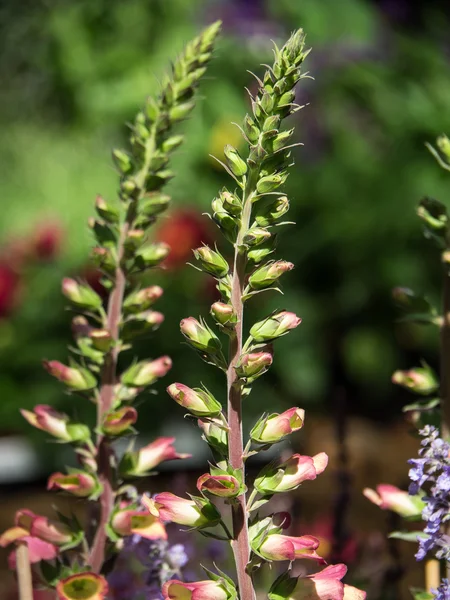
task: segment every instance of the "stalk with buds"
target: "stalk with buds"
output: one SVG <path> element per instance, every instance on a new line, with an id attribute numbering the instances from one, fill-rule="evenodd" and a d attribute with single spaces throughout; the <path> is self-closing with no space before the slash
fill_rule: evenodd
<path id="1" fill-rule="evenodd" d="M 172 71 L 164 80 L 159 95 L 150 99 L 132 124 L 129 151 L 113 150 L 113 157 L 120 176 L 119 205 L 111 204 L 99 196 L 95 205 L 97 216 L 89 221 L 96 244 L 92 252 L 93 261 L 102 274 L 102 283 L 108 294 L 107 302 L 85 282 L 67 278 L 63 280 L 62 291 L 76 313 L 72 323 L 75 345 L 68 365 L 53 360 L 43 362 L 46 370 L 64 385 L 67 392 L 95 404 L 97 413 L 95 431 L 46 405 L 37 405 L 33 411 L 21 411 L 31 425 L 48 433 L 58 442 L 72 444 L 79 462 L 79 468 L 53 474 L 48 481 L 48 489 L 92 501 L 96 509 L 95 522 L 85 530 L 74 516 L 59 515 L 54 521 L 23 509 L 17 513 L 15 525 L 0 537 L 0 546 L 16 543 L 20 600 L 32 600 L 30 561 L 33 565 L 34 584 L 54 591 L 60 600 L 100 600 L 108 597 L 108 584 L 104 576 L 105 566 L 123 545 L 126 537 L 136 534 L 152 540 L 167 538 L 163 522 L 142 505 L 136 490 L 127 480 L 148 475 L 163 461 L 186 457 L 173 447 L 174 438 L 160 438 L 145 448 L 134 449 L 132 445 L 119 461 L 114 449 L 114 442 L 123 436 L 134 437 L 138 413 L 134 405 L 138 395 L 167 374 L 172 365 L 168 356 L 131 363 L 122 373 L 118 373 L 118 358 L 121 353 L 132 348 L 133 340 L 147 335 L 159 327 L 165 317 L 153 307 L 164 291 L 158 286 L 139 287 L 139 275 L 151 268 L 158 267 L 171 249 L 166 244 L 149 242 L 149 229 L 169 205 L 170 198 L 162 189 L 173 176 L 169 166 L 171 153 L 183 143 L 183 136 L 174 133 L 173 128 L 188 117 L 195 105 L 195 90 L 209 63 L 220 23 L 215 23 L 189 43 L 173 64 Z"/>
<path id="2" fill-rule="evenodd" d="M 174 383 L 168 387 L 169 395 L 196 418 L 215 459 L 209 471 L 200 477 L 197 484 L 200 495 L 185 499 L 169 493 L 160 494 L 146 503 L 150 513 L 199 530 L 203 534 L 231 542 L 237 573 L 236 582 L 222 572 L 207 571 L 210 579 L 190 584 L 172 580 L 163 587 L 164 598 L 199 598 L 255 600 L 253 576 L 265 562 L 309 559 L 320 564 L 324 562 L 316 551 L 319 541 L 311 536 L 292 537 L 282 533 L 288 526 L 286 515 L 274 514 L 264 518 L 259 516 L 258 509 L 278 493 L 294 490 L 305 481 L 315 479 L 327 466 L 327 456 L 323 453 L 313 457 L 295 454 L 285 462 L 268 464 L 257 477 L 252 488 L 246 476 L 245 464 L 248 457 L 268 448 L 303 427 L 304 411 L 296 406 L 281 414 L 263 415 L 251 430 L 250 439 L 244 445 L 242 421 L 242 401 L 249 396 L 254 382 L 270 368 L 273 360 L 273 342 L 299 326 L 301 319 L 288 310 L 278 310 L 244 330 L 244 310 L 253 296 L 267 290 L 276 290 L 281 276 L 293 268 L 292 263 L 272 259 L 276 246 L 276 228 L 289 208 L 289 202 L 282 190 L 292 162 L 293 129 L 282 129 L 283 120 L 301 108 L 295 102 L 295 87 L 306 75 L 300 71 L 307 54 L 303 31 L 296 31 L 281 49 L 275 46 L 275 60 L 262 79 L 257 78 L 259 88 L 256 96 L 251 96 L 252 114 L 245 117 L 241 129 L 247 148 L 245 155 L 229 145 L 224 148 L 225 162 L 223 166 L 233 180 L 232 189 L 222 189 L 212 203 L 212 218 L 234 250 L 231 265 L 218 249 L 205 246 L 193 251 L 199 268 L 216 279 L 221 299 L 210 307 L 215 329 L 203 318 L 187 317 L 181 323 L 181 331 L 190 346 L 207 362 L 225 374 L 227 409 L 207 389 L 191 388 L 183 383 Z M 297 578 L 290 577 L 288 571 L 276 580 L 269 593 L 270 598 L 280 600 L 284 598 L 358 599 L 365 598 L 365 593 L 342 583 L 346 568 L 343 564 L 329 567 L 312 576 Z M 226 523 L 227 519 L 215 505 L 214 498 L 225 498 L 231 514 L 231 532 Z M 223 340 L 228 340 L 228 349 L 224 348 Z M 213 529 L 218 526 L 224 530 L 220 533 Z"/>

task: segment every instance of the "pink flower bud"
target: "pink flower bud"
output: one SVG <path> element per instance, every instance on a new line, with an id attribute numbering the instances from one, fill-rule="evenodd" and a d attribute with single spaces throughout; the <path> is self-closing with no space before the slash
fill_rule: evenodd
<path id="1" fill-rule="evenodd" d="M 213 250 L 207 246 L 203 246 L 193 251 L 195 257 L 200 263 L 203 271 L 219 278 L 223 278 L 228 274 L 229 268 L 228 262 L 226 260 L 219 252 Z"/>
<path id="2" fill-rule="evenodd" d="M 226 430 L 222 421 L 218 419 L 199 419 L 197 422 L 199 427 L 203 432 L 203 438 L 221 454 L 226 456 L 228 453 L 228 435 Z"/>
<path id="3" fill-rule="evenodd" d="M 217 323 L 223 326 L 230 326 L 234 325 L 237 321 L 237 316 L 234 310 L 232 305 L 221 302 L 215 302 L 211 307 L 211 314 Z"/>
<path id="4" fill-rule="evenodd" d="M 179 404 L 191 412 L 193 415 L 201 417 L 210 416 L 217 416 L 222 411 L 222 406 L 208 391 L 197 388 L 192 389 L 180 383 L 172 383 L 167 389 L 168 394 Z"/>
<path id="5" fill-rule="evenodd" d="M 177 453 L 173 445 L 175 438 L 162 437 L 136 452 L 125 453 L 121 462 L 120 469 L 123 474 L 134 476 L 141 476 L 146 474 L 151 471 L 162 462 L 169 460 L 189 458 L 191 454 L 181 454 Z"/>
<path id="6" fill-rule="evenodd" d="M 313 598 L 316 600 L 365 600 L 366 593 L 356 588 L 342 583 L 341 580 L 345 575 L 347 571 L 347 567 L 343 564 L 331 565 L 319 572 L 299 578 L 290 588 L 289 597 L 298 600 L 309 600 Z M 269 594 L 270 598 L 276 597 L 284 592 L 283 587 L 286 586 L 286 580 L 277 580 L 272 587 Z"/>
<path id="7" fill-rule="evenodd" d="M 297 431 L 303 426 L 305 411 L 297 407 L 294 407 L 280 414 L 276 413 L 264 418 L 260 419 L 250 433 L 252 440 L 258 443 L 274 443 L 278 442 L 290 434 Z"/>
<path id="8" fill-rule="evenodd" d="M 62 523 L 50 520 L 46 517 L 42 516 L 37 516 L 32 523 L 30 533 L 33 537 L 37 537 L 46 542 L 59 546 L 64 545 L 72 541 L 74 536 L 69 527 Z"/>
<path id="9" fill-rule="evenodd" d="M 80 391 L 86 391 L 96 387 L 97 381 L 91 372 L 84 368 L 75 368 L 69 367 L 57 361 L 43 361 L 43 366 L 49 373 L 51 375 L 72 389 Z"/>
<path id="10" fill-rule="evenodd" d="M 115 411 L 108 413 L 104 418 L 102 429 L 106 435 L 117 436 L 129 431 L 131 426 L 136 422 L 138 416 L 135 408 L 124 406 Z"/>
<path id="11" fill-rule="evenodd" d="M 162 588 L 163 600 L 225 600 L 229 597 L 225 589 L 219 581 L 214 581 L 210 580 L 188 583 L 172 579 L 166 582 Z"/>
<path id="12" fill-rule="evenodd" d="M 273 351 L 262 351 L 260 352 L 249 353 L 242 355 L 236 368 L 236 372 L 240 378 L 255 378 L 265 373 L 271 365 L 273 361 Z"/>
<path id="13" fill-rule="evenodd" d="M 92 342 L 92 346 L 97 350 L 104 352 L 108 352 L 111 348 L 114 343 L 114 341 L 109 331 L 105 329 L 93 329 L 89 332 L 89 336 Z"/>
<path id="14" fill-rule="evenodd" d="M 138 313 L 146 310 L 152 306 L 163 294 L 163 289 L 159 286 L 156 285 L 132 292 L 125 298 L 123 305 L 126 311 L 134 313 Z"/>
<path id="15" fill-rule="evenodd" d="M 320 562 L 324 562 L 322 558 L 315 552 L 320 543 L 318 539 L 312 536 L 307 535 L 298 537 L 289 536 L 278 534 L 269 534 L 258 548 L 258 553 L 267 560 L 272 561 L 282 561 L 287 560 L 292 561 L 301 558 L 316 560 Z"/>
<path id="16" fill-rule="evenodd" d="M 32 412 L 27 410 L 21 409 L 22 416 L 27 420 L 29 424 L 52 435 L 60 440 L 68 442 L 85 441 L 90 438 L 90 430 L 86 425 L 79 423 L 70 423 L 67 416 L 54 410 L 50 405 L 37 405 Z"/>
<path id="17" fill-rule="evenodd" d="M 65 278 L 62 283 L 62 292 L 72 303 L 81 308 L 93 310 L 98 310 L 102 305 L 102 299 L 91 287 L 79 283 L 73 279 Z"/>
<path id="18" fill-rule="evenodd" d="M 135 364 L 122 374 L 121 380 L 124 385 L 135 387 L 144 387 L 152 384 L 159 378 L 163 377 L 172 368 L 172 361 L 168 356 L 164 356 L 152 361 L 142 361 Z"/>
<path id="19" fill-rule="evenodd" d="M 48 480 L 47 489 L 54 491 L 64 491 L 81 498 L 86 498 L 93 495 L 97 491 L 99 491 L 99 483 L 93 475 L 83 472 L 75 472 L 70 474 L 56 473 L 52 474 Z"/>
<path id="20" fill-rule="evenodd" d="M 58 412 L 48 405 L 36 405 L 33 412 L 23 409 L 20 411 L 23 417 L 27 420 L 29 424 L 36 428 L 51 434 L 55 437 L 65 441 L 72 441 L 71 437 L 67 429 L 67 424 L 69 419 L 67 415 Z"/>
<path id="21" fill-rule="evenodd" d="M 103 576 L 89 572 L 82 572 L 63 579 L 58 582 L 56 589 L 58 596 L 58 600 L 106 600 L 109 591 L 107 582 Z"/>
<path id="22" fill-rule="evenodd" d="M 217 523 L 220 519 L 220 515 L 214 505 L 204 499 L 198 498 L 194 501 L 181 498 L 169 492 L 165 492 L 155 496 L 154 501 L 154 505 L 158 511 L 160 518 L 164 521 L 169 521 L 183 525 L 200 528 L 206 526 L 211 526 Z M 145 504 L 145 497 L 143 501 Z"/>
<path id="23" fill-rule="evenodd" d="M 135 507 L 124 506 L 113 515 L 111 522 L 111 526 L 116 533 L 124 537 L 130 535 L 137 534 L 147 539 L 157 540 L 158 539 L 167 540 L 167 533 L 162 521 L 147 510 L 140 510 Z"/>
<path id="24" fill-rule="evenodd" d="M 255 486 L 262 494 L 270 494 L 289 491 L 295 489 L 302 483 L 307 480 L 312 480 L 325 470 L 329 459 L 325 453 L 319 453 L 313 457 L 303 456 L 299 454 L 295 454 L 285 462 L 277 466 L 269 465 L 262 470 L 255 480 Z"/>
<path id="25" fill-rule="evenodd" d="M 264 320 L 256 323 L 250 330 L 251 337 L 257 342 L 263 342 L 270 341 L 288 333 L 291 330 L 297 327 L 301 322 L 301 318 L 297 317 L 293 312 L 282 311 L 272 315 Z"/>
<path id="26" fill-rule="evenodd" d="M 396 487 L 388 484 L 379 484 L 375 490 L 366 487 L 363 491 L 364 496 L 382 509 L 390 510 L 398 514 L 403 517 L 416 517 L 420 516 L 425 505 L 420 496 L 412 496 Z"/>
<path id="27" fill-rule="evenodd" d="M 211 475 L 208 473 L 203 474 L 205 475 L 200 476 L 197 482 L 197 489 L 201 492 L 208 492 L 215 496 L 227 498 L 235 497 L 240 494 L 241 486 L 238 480 L 234 477 L 230 475 Z"/>
<path id="28" fill-rule="evenodd" d="M 219 339 L 209 327 L 202 321 L 200 322 L 191 316 L 182 320 L 180 324 L 180 328 L 182 333 L 191 345 L 195 348 L 203 352 L 210 354 L 217 354 L 221 348 L 221 344 Z"/>
<path id="29" fill-rule="evenodd" d="M 252 289 L 257 290 L 265 289 L 275 283 L 281 275 L 293 269 L 294 267 L 293 263 L 280 260 L 275 262 L 269 263 L 260 267 L 249 276 L 249 283 Z"/>
<path id="30" fill-rule="evenodd" d="M 72 323 L 72 331 L 73 335 L 76 340 L 84 337 L 88 337 L 93 328 L 85 317 L 78 315 L 73 318 Z"/>
<path id="31" fill-rule="evenodd" d="M 427 365 L 423 365 L 425 367 L 412 369 L 405 371 L 395 371 L 392 377 L 392 382 L 408 389 L 418 394 L 427 395 L 437 391 L 439 384 L 438 380 L 431 368 Z"/>

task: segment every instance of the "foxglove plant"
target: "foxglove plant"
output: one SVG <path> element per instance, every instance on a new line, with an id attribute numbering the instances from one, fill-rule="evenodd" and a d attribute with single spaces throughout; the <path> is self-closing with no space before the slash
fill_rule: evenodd
<path id="1" fill-rule="evenodd" d="M 183 135 L 173 135 L 172 129 L 193 111 L 195 91 L 209 61 L 221 23 L 215 23 L 187 45 L 184 52 L 174 61 L 171 74 L 164 79 L 160 93 L 149 101 L 131 125 L 130 151 L 114 150 L 113 157 L 120 175 L 119 206 L 110 204 L 98 196 L 96 203 L 97 216 L 89 222 L 96 242 L 92 252 L 94 262 L 102 274 L 102 282 L 108 293 L 106 306 L 101 296 L 85 282 L 68 278 L 63 281 L 62 291 L 77 314 L 73 320 L 74 347 L 68 366 L 54 360 L 43 362 L 46 371 L 66 386 L 67 391 L 93 403 L 98 411 L 95 430 L 46 405 L 39 405 L 32 411 L 23 410 L 22 414 L 31 425 L 53 436 L 57 442 L 72 444 L 80 466 L 65 473 L 55 473 L 49 478 L 48 489 L 67 493 L 91 501 L 96 508 L 95 522 L 83 528 L 75 516 L 58 515 L 54 520 L 23 510 L 17 512 L 14 526 L 0 537 L 0 546 L 16 543 L 17 547 L 11 560 L 17 564 L 20 600 L 32 600 L 32 583 L 52 590 L 60 600 L 100 600 L 108 596 L 108 583 L 105 576 L 113 558 L 121 548 L 128 552 L 132 537 L 136 553 L 139 540 L 146 539 L 165 547 L 167 536 L 163 522 L 142 505 L 136 490 L 127 480 L 148 475 L 163 461 L 184 458 L 173 446 L 174 438 L 159 438 L 144 448 L 134 450 L 132 445 L 120 459 L 116 456 L 114 442 L 121 437 L 135 435 L 134 426 L 138 417 L 135 401 L 139 394 L 168 373 L 172 362 L 168 356 L 131 363 L 122 373 L 118 373 L 118 358 L 121 353 L 132 348 L 133 341 L 156 330 L 165 318 L 152 307 L 164 292 L 159 286 L 141 287 L 138 278 L 143 272 L 160 265 L 171 249 L 165 244 L 148 242 L 149 229 L 169 205 L 170 197 L 161 190 L 174 175 L 169 168 L 170 155 L 183 141 Z M 29 566 L 30 561 L 40 568 L 33 569 L 33 583 Z"/>
<path id="2" fill-rule="evenodd" d="M 426 363 L 413 369 L 395 372 L 392 378 L 393 382 L 419 395 L 421 399 L 404 407 L 404 411 L 418 428 L 422 440 L 418 458 L 411 459 L 409 493 L 387 485 L 379 485 L 376 491 L 367 489 L 363 492 L 372 501 L 382 508 L 393 510 L 405 518 L 425 521 L 423 531 L 409 532 L 395 532 L 391 536 L 420 543 L 415 558 L 420 561 L 427 557 L 426 580 L 428 592 L 413 591 L 416 598 L 437 598 L 441 600 L 450 598 L 448 578 L 450 571 L 450 378 L 449 370 L 450 360 L 450 223 L 445 205 L 431 198 L 425 198 L 420 203 L 416 213 L 424 224 L 424 235 L 438 246 L 443 267 L 443 287 L 442 314 L 432 306 L 426 298 L 417 295 L 408 288 L 395 288 L 393 297 L 405 313 L 404 319 L 418 323 L 436 325 L 440 331 L 440 379 Z M 450 171 L 450 140 L 444 135 L 437 139 L 437 149 L 427 146 L 444 170 Z M 439 567 L 435 570 L 432 557 L 440 560 L 448 576 L 439 583 Z"/>
<path id="3" fill-rule="evenodd" d="M 248 148 L 245 157 L 229 144 L 224 148 L 225 162 L 221 164 L 233 180 L 233 189 L 222 189 L 212 203 L 212 218 L 234 250 L 231 267 L 218 248 L 204 246 L 193 251 L 199 269 L 215 278 L 221 298 L 210 307 L 216 331 L 202 318 L 186 317 L 179 327 L 188 344 L 208 363 L 223 372 L 226 378 L 227 411 L 207 388 L 191 388 L 183 383 L 173 383 L 168 388 L 169 395 L 196 419 L 211 450 L 215 461 L 210 470 L 198 479 L 197 485 L 200 495 L 182 498 L 168 492 L 147 499 L 144 503 L 153 516 L 197 529 L 205 535 L 231 542 L 236 566 L 237 583 L 220 571 L 206 571 L 210 579 L 191 583 L 173 580 L 163 586 L 164 599 L 221 600 L 232 599 L 255 600 L 253 575 L 265 562 L 282 561 L 290 563 L 297 558 L 311 559 L 319 564 L 324 562 L 316 551 L 320 541 L 309 535 L 295 537 L 282 534 L 289 521 L 286 514 L 273 514 L 264 518 L 259 516 L 258 509 L 278 493 L 294 490 L 307 480 L 313 480 L 326 468 L 328 458 L 323 452 L 313 457 L 295 454 L 285 462 L 267 464 L 256 478 L 252 490 L 245 473 L 245 462 L 251 456 L 271 447 L 302 427 L 305 411 L 296 407 L 279 414 L 263 415 L 251 429 L 250 438 L 244 448 L 242 420 L 242 401 L 250 394 L 253 383 L 269 369 L 273 360 L 272 342 L 299 326 L 301 319 L 291 312 L 278 310 L 250 327 L 247 339 L 244 330 L 244 308 L 253 296 L 267 290 L 277 290 L 279 278 L 294 267 L 290 262 L 271 259 L 276 247 L 274 228 L 289 209 L 289 201 L 282 191 L 292 159 L 291 155 L 293 130 L 281 130 L 282 121 L 302 107 L 295 104 L 295 85 L 307 75 L 300 72 L 306 54 L 303 30 L 296 31 L 281 49 L 275 46 L 275 60 L 262 79 L 256 78 L 259 86 L 257 94 L 251 97 L 252 115 L 246 115 L 241 131 Z M 365 593 L 341 583 L 347 567 L 337 564 L 306 578 L 291 578 L 287 572 L 276 580 L 269 593 L 271 600 L 318 598 L 323 600 L 362 599 Z M 231 513 L 232 529 L 228 529 L 226 514 L 213 501 L 222 497 Z M 228 353 L 222 346 L 223 335 L 228 337 Z M 222 526 L 223 536 L 211 528 Z"/>

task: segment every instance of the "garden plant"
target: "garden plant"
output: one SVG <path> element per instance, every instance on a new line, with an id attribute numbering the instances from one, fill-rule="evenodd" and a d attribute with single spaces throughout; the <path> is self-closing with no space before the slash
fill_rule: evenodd
<path id="1" fill-rule="evenodd" d="M 364 492 L 367 498 L 382 508 L 396 512 L 409 521 L 424 522 L 423 530 L 409 530 L 393 532 L 390 537 L 418 543 L 418 549 L 415 556 L 418 561 L 426 560 L 425 572 L 426 590 L 412 589 L 412 594 L 416 600 L 447 600 L 450 596 L 450 409 L 450 223 L 445 204 L 431 198 L 424 198 L 418 206 L 417 214 L 424 224 L 425 237 L 438 247 L 443 272 L 442 289 L 442 305 L 438 311 L 426 297 L 415 294 L 410 288 L 395 288 L 394 299 L 404 313 L 403 321 L 438 327 L 440 336 L 440 373 L 438 377 L 431 367 L 423 361 L 421 366 L 404 371 L 396 371 L 392 378 L 393 383 L 400 385 L 421 397 L 418 401 L 406 405 L 403 409 L 421 438 L 419 456 L 410 460 L 411 468 L 409 472 L 410 483 L 409 493 L 389 484 L 379 484 L 376 491 L 368 488 Z M 437 141 L 437 149 L 429 145 L 429 149 L 443 169 L 450 171 L 450 140 L 443 134 Z"/>
<path id="2" fill-rule="evenodd" d="M 122 365 L 122 353 L 131 353 L 134 340 L 152 332 L 163 322 L 163 315 L 152 308 L 164 291 L 158 286 L 140 287 L 140 274 L 162 264 L 171 249 L 165 244 L 149 242 L 148 229 L 168 206 L 171 198 L 161 190 L 174 175 L 168 166 L 171 153 L 183 142 L 183 136 L 172 133 L 172 127 L 185 119 L 194 108 L 194 93 L 210 59 L 219 24 L 215 23 L 190 43 L 175 62 L 157 97 L 150 98 L 131 126 L 130 150 L 112 152 L 120 176 L 119 207 L 98 196 L 96 203 L 97 217 L 90 222 L 95 241 L 91 259 L 102 272 L 106 301 L 85 282 L 65 278 L 61 290 L 76 311 L 72 328 L 75 341 L 69 366 L 53 360 L 43 362 L 48 372 L 66 386 L 68 393 L 92 402 L 98 411 L 95 427 L 74 421 L 45 404 L 21 413 L 30 424 L 73 446 L 80 466 L 50 476 L 47 488 L 90 501 L 85 516 L 57 514 L 53 520 L 24 509 L 17 511 L 15 525 L 0 537 L 1 546 L 15 545 L 9 564 L 17 570 L 20 600 L 42 597 L 63 600 L 98 600 L 116 597 L 117 578 L 123 577 L 122 562 L 127 555 L 140 563 L 141 586 L 134 589 L 125 576 L 125 597 L 134 600 L 162 597 L 166 600 L 254 600 L 258 572 L 266 563 L 283 562 L 287 568 L 264 593 L 272 600 L 318 598 L 322 600 L 363 600 L 366 593 L 342 582 L 346 565 L 327 565 L 318 553 L 319 539 L 307 534 L 296 537 L 283 533 L 291 521 L 288 513 L 270 513 L 267 506 L 274 495 L 289 492 L 324 472 L 329 458 L 323 452 L 312 457 L 294 454 L 289 459 L 267 463 L 251 484 L 246 475 L 245 462 L 303 428 L 305 413 L 298 406 L 281 413 L 263 414 L 251 428 L 248 442 L 243 439 L 242 402 L 252 402 L 252 384 L 270 368 L 274 354 L 272 343 L 300 325 L 301 318 L 283 308 L 248 326 L 245 310 L 255 296 L 268 291 L 280 292 L 278 281 L 294 264 L 274 257 L 277 238 L 290 204 L 282 189 L 292 165 L 293 129 L 281 129 L 284 119 L 301 108 L 296 102 L 295 87 L 308 75 L 301 70 L 308 53 L 302 29 L 295 32 L 281 49 L 275 45 L 273 64 L 257 82 L 258 90 L 250 95 L 252 113 L 245 116 L 241 129 L 247 147 L 246 154 L 227 144 L 222 165 L 231 178 L 230 189 L 222 189 L 212 203 L 212 218 L 231 247 L 231 254 L 205 245 L 193 251 L 197 267 L 215 278 L 220 298 L 210 307 L 215 330 L 204 317 L 183 319 L 179 328 L 187 342 L 223 378 L 223 402 L 204 388 L 173 382 L 166 391 L 197 423 L 215 461 L 197 481 L 198 496 L 179 497 L 169 492 L 139 495 L 132 481 L 148 475 L 164 460 L 185 458 L 173 446 L 174 438 L 160 438 L 142 449 L 130 445 L 122 455 L 116 453 L 116 439 L 135 436 L 138 395 L 169 372 L 172 360 L 166 356 Z M 184 581 L 181 574 L 183 559 L 180 549 L 168 545 L 165 524 L 170 522 L 197 530 L 202 534 L 231 545 L 237 574 L 225 574 L 218 565 L 201 581 Z M 294 560 L 302 558 L 321 569 L 295 578 L 290 575 Z"/>

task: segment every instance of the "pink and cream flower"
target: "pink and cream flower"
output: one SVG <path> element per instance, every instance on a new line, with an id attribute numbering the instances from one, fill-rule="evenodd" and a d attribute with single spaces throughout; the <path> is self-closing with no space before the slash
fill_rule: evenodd
<path id="1" fill-rule="evenodd" d="M 224 587 L 218 582 L 209 580 L 190 583 L 187 583 L 176 580 L 170 580 L 163 585 L 162 592 L 164 600 L 227 600 L 228 595 Z"/>
<path id="2" fill-rule="evenodd" d="M 287 560 L 292 561 L 303 558 L 316 560 L 321 563 L 326 562 L 317 554 L 316 550 L 321 542 L 315 537 L 308 535 L 297 537 L 278 534 L 274 533 L 267 536 L 258 549 L 258 553 L 267 560 L 272 561 L 282 561 Z"/>

